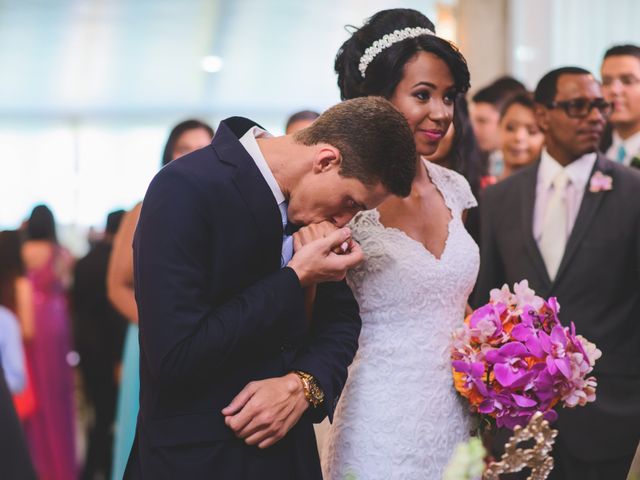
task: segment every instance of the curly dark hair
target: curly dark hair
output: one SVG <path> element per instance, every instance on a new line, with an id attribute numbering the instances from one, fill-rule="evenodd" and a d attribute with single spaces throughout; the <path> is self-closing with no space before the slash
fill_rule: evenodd
<path id="1" fill-rule="evenodd" d="M 405 64 L 420 51 L 432 53 L 444 61 L 449 68 L 454 79 L 457 93 L 464 93 L 470 88 L 470 76 L 466 61 L 455 45 L 434 35 L 423 35 L 397 42 L 376 55 L 367 68 L 365 78 L 362 77 L 359 67 L 360 59 L 367 48 L 386 34 L 409 27 L 422 27 L 435 31 L 434 25 L 426 16 L 415 10 L 398 8 L 380 11 L 367 20 L 362 27 L 354 31 L 352 35 L 340 48 L 336 57 L 334 68 L 338 76 L 338 84 L 342 100 L 365 96 L 374 95 L 390 98 L 402 78 Z"/>

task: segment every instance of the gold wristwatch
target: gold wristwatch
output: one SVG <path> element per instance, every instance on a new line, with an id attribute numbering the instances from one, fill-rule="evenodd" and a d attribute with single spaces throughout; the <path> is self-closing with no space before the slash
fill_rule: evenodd
<path id="1" fill-rule="evenodd" d="M 317 408 L 324 400 L 324 393 L 316 380 L 313 376 L 305 372 L 296 370 L 294 372 L 301 380 L 305 397 L 312 407 Z"/>

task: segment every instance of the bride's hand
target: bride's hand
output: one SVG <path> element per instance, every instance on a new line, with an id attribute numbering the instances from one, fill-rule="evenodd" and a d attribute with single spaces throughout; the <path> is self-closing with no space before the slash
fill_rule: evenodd
<path id="1" fill-rule="evenodd" d="M 333 223 L 326 221 L 320 223 L 307 225 L 301 228 L 297 232 L 293 234 L 294 247 L 294 251 L 298 250 L 303 246 L 317 239 L 326 237 L 338 228 Z M 333 252 L 337 254 L 342 254 L 348 252 L 351 247 L 351 240 L 350 238 L 341 245 L 334 248 Z"/>

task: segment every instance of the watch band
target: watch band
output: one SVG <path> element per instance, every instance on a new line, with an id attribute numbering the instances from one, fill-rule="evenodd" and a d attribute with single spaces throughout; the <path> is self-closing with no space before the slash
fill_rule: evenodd
<path id="1" fill-rule="evenodd" d="M 307 373 L 302 371 L 297 370 L 293 372 L 300 378 L 303 388 L 303 392 L 307 401 L 309 402 L 312 407 L 316 408 L 323 403 L 324 399 L 324 393 L 313 376 Z"/>

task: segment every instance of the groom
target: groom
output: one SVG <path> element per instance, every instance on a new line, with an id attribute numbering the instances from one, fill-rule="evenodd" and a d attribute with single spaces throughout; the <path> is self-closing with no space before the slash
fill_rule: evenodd
<path id="1" fill-rule="evenodd" d="M 155 177 L 146 193 L 134 243 L 136 295 L 140 321 L 141 402 L 136 439 L 124 478 L 165 479 L 321 479 L 312 423 L 332 416 L 357 347 L 360 324 L 357 304 L 343 280 L 346 271 L 363 260 L 363 253 L 355 242 L 342 256 L 333 251 L 349 239 L 349 229 L 341 228 L 294 251 L 287 227 L 329 221 L 342 228 L 359 210 L 374 208 L 390 195 L 408 196 L 415 171 L 416 155 L 412 134 L 403 116 L 383 98 L 369 97 L 346 101 L 331 108 L 308 128 L 292 136 L 272 137 L 252 121 L 235 116 L 222 122 L 211 145 L 168 165 Z M 308 320 L 304 304 L 304 288 L 319 283 L 312 319 Z"/>

